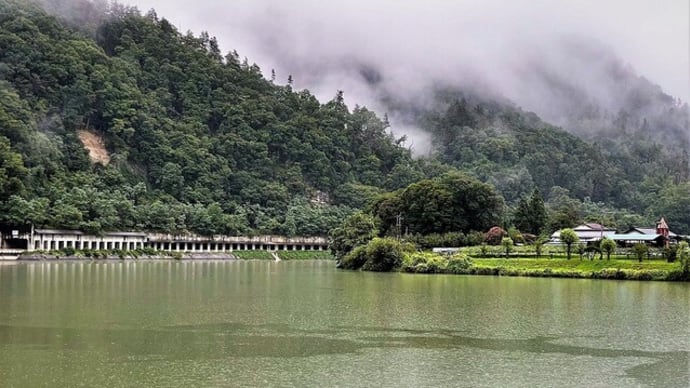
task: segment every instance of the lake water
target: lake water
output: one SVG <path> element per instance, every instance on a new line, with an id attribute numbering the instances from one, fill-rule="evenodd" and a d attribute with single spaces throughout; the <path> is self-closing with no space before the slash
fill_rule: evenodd
<path id="1" fill-rule="evenodd" d="M 335 270 L 332 262 L 123 262 L 16 263 L 0 265 L 0 387 L 146 386 L 167 387 L 297 386 L 436 387 L 525 386 L 626 386 L 689 387 L 690 381 L 690 284 L 674 283 L 360 273 Z"/>

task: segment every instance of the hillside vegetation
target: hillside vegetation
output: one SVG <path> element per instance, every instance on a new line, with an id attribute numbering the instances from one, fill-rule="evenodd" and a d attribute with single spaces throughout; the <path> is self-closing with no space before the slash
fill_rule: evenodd
<path id="1" fill-rule="evenodd" d="M 490 98 L 475 90 L 440 89 L 434 93 L 434 100 L 423 108 L 408 104 L 389 104 L 398 114 L 414 118 L 416 125 L 430 133 L 434 150 L 431 156 L 435 161 L 467 172 L 496 188 L 510 206 L 508 217 L 514 213 L 518 204 L 536 189 L 542 194 L 550 211 L 550 230 L 585 221 L 594 221 L 615 227 L 626 228 L 632 225 L 651 225 L 662 216 L 668 219 L 674 230 L 690 234 L 690 193 L 687 142 L 689 133 L 687 104 L 669 103 L 667 116 L 659 113 L 644 121 L 644 110 L 635 113 L 636 120 L 630 119 L 623 128 L 618 120 L 608 125 L 602 118 L 591 129 L 599 134 L 592 139 L 571 127 L 572 132 L 545 122 L 532 112 L 528 112 L 502 98 Z M 657 98 L 658 88 L 638 89 L 639 94 L 650 93 L 649 99 Z M 580 125 L 585 126 L 594 122 L 583 119 Z M 504 225 L 511 226 L 512 218 Z M 634 117 L 622 111 L 621 115 Z"/>
<path id="2" fill-rule="evenodd" d="M 465 91 L 439 88 L 434 107 L 402 106 L 432 136 L 435 152 L 426 158 L 414 159 L 403 141 L 390 135 L 387 120 L 362 107 L 348 108 L 342 92 L 333 90 L 334 99 L 322 104 L 307 90 L 293 90 L 291 77 L 279 81 L 235 52 L 221 53 L 217 39 L 206 34 L 182 33 L 153 11 L 143 15 L 135 8 L 78 0 L 67 2 L 47 1 L 50 14 L 38 3 L 19 0 L 0 0 L 0 220 L 1 224 L 80 229 L 95 233 L 110 230 L 151 230 L 175 233 L 324 235 L 357 210 L 366 210 L 375 217 L 382 235 L 483 231 L 495 223 L 507 228 L 516 222 L 521 202 L 540 191 L 549 216 L 540 232 L 589 219 L 613 225 L 647 224 L 664 215 L 677 233 L 690 233 L 690 191 L 687 162 L 659 144 L 632 137 L 624 152 L 611 152 L 607 142 L 587 142 L 505 101 L 497 101 Z M 656 125 L 663 116 L 657 115 L 646 125 Z M 678 131 L 679 115 L 673 115 L 674 131 Z"/>
<path id="3" fill-rule="evenodd" d="M 386 124 L 365 108 L 347 109 L 341 92 L 324 105 L 307 91 L 294 91 L 289 84 L 281 87 L 264 78 L 259 68 L 234 54 L 221 55 L 215 38 L 180 34 L 170 23 L 152 13 L 142 16 L 137 10 L 113 5 L 91 36 L 46 13 L 38 6 L 23 1 L 1 0 L 0 7 L 0 149 L 3 169 L 0 175 L 0 197 L 4 209 L 2 217 L 5 223 L 85 229 L 91 231 L 140 228 L 172 232 L 237 233 L 324 234 L 332 225 L 366 200 L 367 195 L 404 186 L 423 176 L 407 150 L 399 146 L 386 131 Z M 110 156 L 109 164 L 92 164 L 78 135 L 82 130 L 102 136 Z M 311 205 L 314 198 L 326 199 L 325 206 Z"/>

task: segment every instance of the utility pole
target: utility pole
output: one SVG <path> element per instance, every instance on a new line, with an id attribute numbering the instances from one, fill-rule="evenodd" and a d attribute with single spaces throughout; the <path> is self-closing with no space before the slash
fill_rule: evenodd
<path id="1" fill-rule="evenodd" d="M 399 242 L 401 238 L 402 222 L 403 218 L 401 213 L 398 213 L 396 216 L 396 225 L 397 235 L 397 239 Z"/>

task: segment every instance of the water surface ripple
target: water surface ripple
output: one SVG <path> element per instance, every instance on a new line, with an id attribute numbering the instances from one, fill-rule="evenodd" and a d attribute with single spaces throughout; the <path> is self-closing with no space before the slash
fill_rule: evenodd
<path id="1" fill-rule="evenodd" d="M 690 288 L 688 284 L 555 279 L 357 273 L 336 271 L 330 262 L 74 262 L 70 263 L 22 263 L 0 266 L 0 381 L 2 386 L 375 386 L 647 386 L 690 387 Z"/>

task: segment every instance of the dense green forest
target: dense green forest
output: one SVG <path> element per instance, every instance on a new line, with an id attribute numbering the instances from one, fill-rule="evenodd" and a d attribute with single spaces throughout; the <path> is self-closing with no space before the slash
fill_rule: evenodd
<path id="1" fill-rule="evenodd" d="M 391 136 L 386 119 L 363 107 L 345 105 L 343 92 L 333 90 L 333 100 L 321 104 L 308 90 L 293 90 L 291 77 L 280 82 L 235 52 L 221 53 L 216 39 L 206 34 L 183 33 L 152 11 L 142 14 L 134 8 L 81 1 L 79 14 L 70 13 L 68 18 L 47 12 L 40 4 L 19 0 L 0 0 L 0 220 L 3 224 L 82 229 L 94 233 L 111 230 L 152 230 L 174 233 L 324 235 L 355 211 L 364 209 L 376 217 L 380 234 L 484 231 L 494 223 L 506 227 L 525 222 L 523 202 L 535 192 L 541 193 L 548 215 L 540 232 L 589 220 L 614 225 L 649 224 L 663 214 L 677 233 L 690 233 L 690 189 L 687 159 L 678 158 L 657 144 L 631 138 L 627 153 L 611 153 L 603 143 L 587 142 L 514 106 L 455 90 L 439 91 L 436 109 L 416 109 L 418 125 L 432 134 L 436 151 L 426 158 L 414 158 L 402 139 Z M 83 133 L 103 141 L 108 158 L 94 163 L 85 147 Z M 432 208 L 450 211 L 434 213 Z"/>
<path id="2" fill-rule="evenodd" d="M 423 177 L 420 168 L 386 131 L 386 124 L 365 108 L 348 109 L 340 92 L 327 104 L 321 104 L 307 91 L 293 91 L 291 85 L 279 86 L 264 78 L 259 68 L 231 53 L 222 57 L 215 38 L 179 34 L 171 24 L 152 13 L 142 16 L 135 9 L 113 6 L 93 33 L 66 27 L 60 20 L 23 1 L 1 1 L 0 6 L 0 128 L 3 171 L 1 182 L 4 222 L 84 229 L 92 231 L 139 228 L 172 232 L 237 233 L 323 234 L 353 208 L 362 206 L 367 197 L 383 191 L 400 188 Z M 83 129 L 104 138 L 111 157 L 108 165 L 92 164 L 76 133 Z M 331 206 L 313 205 L 318 197 L 326 200 Z"/>
<path id="3" fill-rule="evenodd" d="M 666 100 L 670 114 L 653 116 L 656 127 L 644 129 L 651 122 L 629 120 L 624 128 L 612 123 L 604 136 L 603 121 L 597 121 L 596 130 L 601 131 L 599 141 L 588 141 L 563 129 L 544 122 L 536 114 L 524 111 L 505 99 L 484 97 L 481 92 L 440 88 L 435 91 L 434 101 L 423 108 L 389 99 L 389 105 L 398 115 L 413 116 L 415 124 L 431 134 L 434 151 L 431 157 L 434 161 L 466 172 L 495 187 L 509 205 L 504 220 L 504 226 L 512 226 L 520 203 L 536 190 L 541 193 L 549 210 L 548 230 L 555 230 L 582 221 L 594 221 L 620 228 L 636 225 L 651 225 L 662 216 L 671 220 L 672 228 L 683 233 L 690 233 L 690 192 L 687 141 L 688 131 L 688 105 Z M 658 89 L 651 89 L 648 93 L 657 93 Z M 656 142 L 653 137 L 665 140 Z"/>

